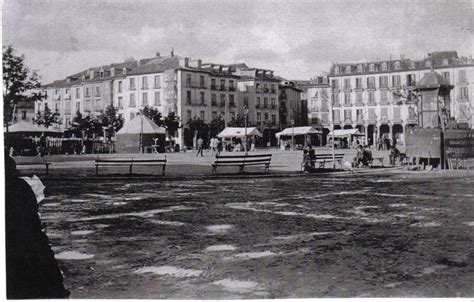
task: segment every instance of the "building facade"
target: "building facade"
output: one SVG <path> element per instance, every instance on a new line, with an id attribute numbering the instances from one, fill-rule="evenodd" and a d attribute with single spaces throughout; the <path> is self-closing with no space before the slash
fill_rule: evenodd
<path id="1" fill-rule="evenodd" d="M 403 145 L 406 128 L 418 124 L 417 103 L 413 95 L 413 90 L 417 82 L 433 69 L 444 77 L 450 84 L 455 86 L 450 95 L 451 103 L 449 111 L 459 124 L 472 128 L 474 124 L 473 80 L 474 72 L 474 64 L 472 59 L 464 58 L 459 58 L 456 52 L 434 52 L 424 59 L 416 61 L 401 57 L 400 59 L 374 62 L 333 64 L 328 76 L 316 78 L 307 89 L 308 101 L 308 117 L 311 124 L 322 125 L 328 134 L 332 119 L 335 129 L 358 129 L 365 134 L 365 141 L 373 145 L 382 137 L 387 137 L 399 144 Z"/>

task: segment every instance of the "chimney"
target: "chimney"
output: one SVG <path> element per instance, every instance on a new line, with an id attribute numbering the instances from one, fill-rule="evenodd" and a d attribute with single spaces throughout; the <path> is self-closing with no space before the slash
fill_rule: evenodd
<path id="1" fill-rule="evenodd" d="M 184 66 L 187 67 L 189 66 L 189 58 L 187 57 L 185 57 L 184 62 Z"/>
<path id="2" fill-rule="evenodd" d="M 201 68 L 202 64 L 202 60 L 200 59 L 198 59 L 197 64 L 198 62 L 198 66 L 196 67 Z"/>
<path id="3" fill-rule="evenodd" d="M 171 57 L 174 57 L 174 47 L 172 47 L 171 52 L 170 56 L 171 54 Z"/>
<path id="4" fill-rule="evenodd" d="M 222 73 L 223 66 L 221 65 L 219 65 L 219 73 Z"/>
<path id="5" fill-rule="evenodd" d="M 160 52 L 156 52 L 156 57 L 160 57 Z"/>

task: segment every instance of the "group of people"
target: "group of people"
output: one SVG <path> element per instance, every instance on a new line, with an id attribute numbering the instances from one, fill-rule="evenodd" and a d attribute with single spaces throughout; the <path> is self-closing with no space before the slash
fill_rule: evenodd
<path id="1" fill-rule="evenodd" d="M 236 139 L 233 144 L 227 143 L 220 138 L 212 137 L 209 142 L 209 148 L 211 152 L 211 156 L 217 155 L 217 156 L 221 154 L 224 150 L 228 152 L 241 152 L 246 151 L 241 139 Z M 200 156 L 204 156 L 203 153 L 206 147 L 203 140 L 200 136 L 196 142 L 197 148 L 197 152 L 196 157 Z M 253 141 L 250 141 L 250 148 L 246 149 L 249 151 L 256 151 L 255 145 Z"/>
<path id="2" fill-rule="evenodd" d="M 305 172 L 309 172 L 315 169 L 315 162 L 316 158 L 315 151 L 309 143 L 303 151 L 303 160 L 301 166 L 302 171 Z"/>
<path id="3" fill-rule="evenodd" d="M 357 153 L 353 160 L 352 165 L 352 167 L 357 168 L 362 166 L 365 167 L 369 166 L 369 165 L 372 160 L 372 152 L 368 146 L 364 144 L 364 145 L 359 144 L 357 147 Z"/>

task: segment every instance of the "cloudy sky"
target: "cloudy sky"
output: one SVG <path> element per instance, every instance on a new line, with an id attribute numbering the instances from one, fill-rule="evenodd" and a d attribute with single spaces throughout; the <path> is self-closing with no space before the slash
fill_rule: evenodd
<path id="1" fill-rule="evenodd" d="M 265 1 L 259 0 L 225 1 L 96 0 L 4 0 L 2 36 L 4 45 L 11 44 L 21 53 L 25 54 L 30 67 L 39 71 L 46 83 L 90 67 L 113 62 L 120 62 L 127 57 L 143 58 L 152 56 L 159 51 L 162 55 L 168 54 L 173 46 L 177 55 L 202 59 L 206 62 L 225 63 L 244 62 L 252 66 L 271 69 L 281 76 L 292 79 L 307 79 L 328 70 L 332 62 L 363 61 L 397 57 L 404 53 L 406 57 L 421 59 L 430 51 L 445 50 L 457 50 L 460 55 L 470 56 L 473 51 L 473 0 L 422 1 L 378 0 L 340 1 L 336 0 L 290 1 Z"/>

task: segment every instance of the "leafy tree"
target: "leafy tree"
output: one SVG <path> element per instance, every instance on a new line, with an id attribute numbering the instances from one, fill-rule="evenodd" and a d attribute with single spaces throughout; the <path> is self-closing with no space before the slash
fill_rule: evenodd
<path id="1" fill-rule="evenodd" d="M 164 120 L 163 120 L 161 112 L 157 109 L 153 108 L 154 107 L 145 106 L 143 110 L 143 114 L 154 122 L 159 126 L 164 126 L 165 124 Z"/>
<path id="2" fill-rule="evenodd" d="M 208 133 L 209 127 L 204 121 L 199 118 L 198 118 L 195 116 L 187 122 L 188 127 L 191 132 L 192 133 L 199 136 L 202 136 Z"/>
<path id="3" fill-rule="evenodd" d="M 222 116 L 220 115 L 217 116 L 212 120 L 211 121 L 208 125 L 211 137 L 214 136 L 215 136 L 225 129 L 225 122 Z"/>
<path id="4" fill-rule="evenodd" d="M 59 118 L 59 114 L 56 112 L 52 112 L 50 108 L 47 106 L 45 106 L 44 112 L 38 111 L 34 119 L 33 120 L 34 123 L 38 125 L 42 125 L 47 128 L 48 128 L 54 124 L 56 124 L 60 122 Z"/>
<path id="5" fill-rule="evenodd" d="M 238 114 L 236 118 L 232 118 L 232 120 L 228 123 L 229 127 L 245 127 L 245 116 Z"/>
<path id="6" fill-rule="evenodd" d="M 179 119 L 174 112 L 170 112 L 164 119 L 164 127 L 167 129 L 167 133 L 168 137 L 173 137 L 178 129 L 180 128 L 180 121 Z"/>
<path id="7" fill-rule="evenodd" d="M 31 72 L 28 67 L 24 63 L 24 56 L 16 54 L 12 46 L 3 46 L 3 98 L 4 124 L 8 130 L 8 125 L 12 118 L 12 114 L 15 106 L 19 101 L 24 101 L 33 102 L 41 100 L 43 98 L 39 91 L 33 91 L 41 87 L 39 75 L 35 72 Z"/>
<path id="8" fill-rule="evenodd" d="M 99 121 L 102 127 L 109 129 L 108 134 L 109 139 L 111 137 L 113 132 L 116 131 L 120 130 L 122 127 L 124 122 L 122 117 L 117 114 L 118 110 L 118 109 L 111 105 L 110 105 L 106 107 L 105 113 L 101 114 Z"/>
<path id="9" fill-rule="evenodd" d="M 83 118 L 82 114 L 78 111 L 73 119 L 72 124 L 71 130 L 76 131 L 82 133 L 82 134 L 84 138 L 89 137 L 94 135 L 102 135 L 103 129 L 102 130 L 102 125 L 99 119 L 98 119 L 94 116 L 88 115 L 84 117 Z"/>

